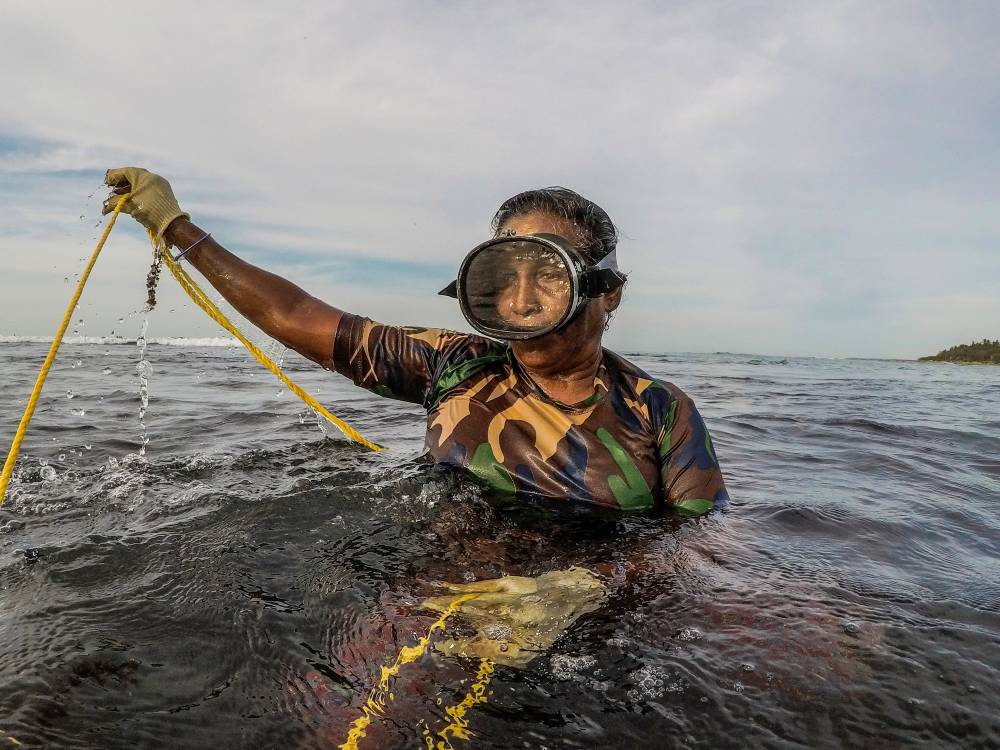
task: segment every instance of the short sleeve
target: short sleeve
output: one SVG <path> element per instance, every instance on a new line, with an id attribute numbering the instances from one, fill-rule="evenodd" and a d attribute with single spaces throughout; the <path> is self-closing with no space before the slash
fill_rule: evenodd
<path id="1" fill-rule="evenodd" d="M 692 399 L 676 388 L 671 388 L 672 395 L 658 440 L 658 462 L 665 505 L 684 515 L 697 516 L 728 506 L 729 498 L 709 432 Z"/>
<path id="2" fill-rule="evenodd" d="M 437 373 L 445 362 L 481 347 L 485 340 L 445 329 L 391 326 L 380 324 L 359 316 L 344 313 L 335 336 L 332 359 L 335 371 L 345 376 L 361 387 L 383 396 L 416 403 L 426 403 Z"/>

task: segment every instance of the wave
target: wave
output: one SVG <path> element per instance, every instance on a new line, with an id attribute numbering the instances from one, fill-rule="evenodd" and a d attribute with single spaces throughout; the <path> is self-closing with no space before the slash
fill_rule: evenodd
<path id="1" fill-rule="evenodd" d="M 155 337 L 147 339 L 147 344 L 152 345 L 187 347 L 237 347 L 241 346 L 240 342 L 230 337 L 204 337 L 200 338 L 178 337 Z M 138 339 L 115 336 L 70 336 L 63 339 L 63 344 L 98 345 L 136 345 Z M 0 335 L 0 344 L 14 344 L 27 343 L 48 344 L 52 343 L 52 338 L 44 336 L 28 336 Z"/>

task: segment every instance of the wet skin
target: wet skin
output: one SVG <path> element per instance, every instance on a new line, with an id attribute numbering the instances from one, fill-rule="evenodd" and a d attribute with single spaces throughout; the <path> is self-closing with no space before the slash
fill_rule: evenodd
<path id="1" fill-rule="evenodd" d="M 518 257 L 511 262 L 509 267 L 499 275 L 496 310 L 500 318 L 515 329 L 527 330 L 540 329 L 553 325 L 563 316 L 569 304 L 570 286 L 565 274 L 564 266 L 552 257 Z"/>
<path id="2" fill-rule="evenodd" d="M 512 342 L 512 350 L 518 362 L 533 381 L 552 399 L 569 404 L 579 403 L 593 395 L 595 378 L 602 359 L 602 339 L 608 315 L 620 305 L 622 288 L 585 303 L 581 312 L 571 324 L 562 329 L 534 339 Z M 556 234 L 572 241 L 580 241 L 579 233 L 572 223 L 550 214 L 536 212 L 514 217 L 500 227 L 500 234 L 510 231 L 517 235 L 544 233 Z"/>

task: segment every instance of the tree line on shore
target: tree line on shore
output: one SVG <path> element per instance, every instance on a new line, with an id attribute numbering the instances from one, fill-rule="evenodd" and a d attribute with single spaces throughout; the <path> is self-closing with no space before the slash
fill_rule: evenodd
<path id="1" fill-rule="evenodd" d="M 942 351 L 933 356 L 921 357 L 920 361 L 966 362 L 1000 364 L 1000 340 L 991 340 L 985 338 L 980 342 L 958 345 Z"/>

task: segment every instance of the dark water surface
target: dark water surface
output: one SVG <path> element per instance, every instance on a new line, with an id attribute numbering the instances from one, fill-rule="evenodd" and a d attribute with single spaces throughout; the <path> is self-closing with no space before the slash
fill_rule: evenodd
<path id="1" fill-rule="evenodd" d="M 291 374 L 348 422 L 391 449 L 377 456 L 318 429 L 315 417 L 239 349 L 151 346 L 147 450 L 142 457 L 135 346 L 66 345 L 43 396 L 0 521 L 0 744 L 73 748 L 257 748 L 336 747 L 383 666 L 424 633 L 432 619 L 415 607 L 433 580 L 463 581 L 631 558 L 646 570 L 523 671 L 497 667 L 487 700 L 467 713 L 472 740 L 451 738 L 455 748 L 866 747 L 998 747 L 1000 732 L 1000 368 L 894 362 L 756 358 L 743 355 L 670 355 L 633 358 L 653 374 L 674 381 L 695 398 L 711 428 L 734 502 L 731 512 L 692 522 L 498 502 L 464 479 L 419 464 L 424 422 L 420 408 L 371 396 L 295 357 L 285 360 Z M 466 695 L 477 664 L 431 655 L 403 668 L 393 684 L 395 699 L 359 747 L 420 747 L 444 725 L 445 709 Z M 0 346 L 0 440 L 6 449 L 46 346 L 16 342 Z"/>

